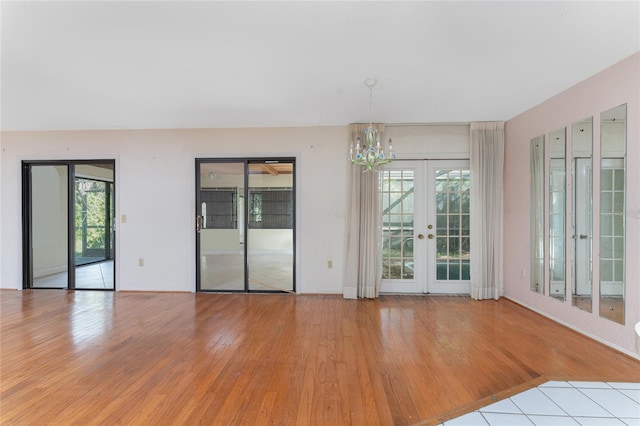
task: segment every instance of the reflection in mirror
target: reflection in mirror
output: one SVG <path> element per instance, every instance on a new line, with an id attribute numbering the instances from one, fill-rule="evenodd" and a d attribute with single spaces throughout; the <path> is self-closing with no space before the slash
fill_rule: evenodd
<path id="1" fill-rule="evenodd" d="M 544 139 L 544 134 L 531 140 L 530 149 L 530 159 L 531 181 L 530 185 L 531 203 L 530 231 L 531 251 L 531 275 L 530 290 L 542 294 L 544 293 L 544 199 L 544 178 L 545 174 Z"/>
<path id="2" fill-rule="evenodd" d="M 550 287 L 549 296 L 561 301 L 565 301 L 565 214 L 566 186 L 565 177 L 566 127 L 550 133 L 549 140 L 550 161 L 549 174 L 549 217 L 548 221 L 549 231 L 549 259 Z"/>
<path id="3" fill-rule="evenodd" d="M 572 124 L 572 151 L 573 191 L 572 196 L 573 202 L 572 215 L 573 263 L 572 286 L 572 304 L 580 309 L 590 312 L 592 311 L 592 182 L 592 117 L 591 117 Z"/>
<path id="4" fill-rule="evenodd" d="M 624 324 L 625 293 L 625 193 L 626 123 L 626 105 L 622 105 L 601 113 L 600 216 L 600 316 Z"/>
<path id="5" fill-rule="evenodd" d="M 31 288 L 67 288 L 69 275 L 68 256 L 68 165 L 37 165 L 33 164 L 30 169 L 31 197 L 31 245 L 32 279 Z"/>

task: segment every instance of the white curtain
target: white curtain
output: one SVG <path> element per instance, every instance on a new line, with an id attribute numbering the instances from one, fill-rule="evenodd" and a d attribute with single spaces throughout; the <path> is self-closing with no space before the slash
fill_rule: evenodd
<path id="1" fill-rule="evenodd" d="M 363 173 L 363 166 L 350 165 L 350 208 L 348 216 L 348 237 L 346 281 L 345 286 L 357 288 L 357 298 L 378 298 L 382 274 L 381 224 L 380 187 L 379 172 L 369 172 Z M 368 126 L 365 124 L 353 124 L 348 127 L 352 143 L 359 134 L 361 140 L 364 141 L 364 129 Z M 385 126 L 381 124 L 374 125 L 381 137 Z"/>
<path id="2" fill-rule="evenodd" d="M 471 297 L 478 300 L 493 298 L 497 300 L 503 293 L 502 271 L 503 267 L 503 179 L 504 157 L 504 122 L 479 122 L 470 124 L 471 148 L 470 162 L 472 195 L 471 200 L 471 239 L 472 251 L 471 274 Z"/>

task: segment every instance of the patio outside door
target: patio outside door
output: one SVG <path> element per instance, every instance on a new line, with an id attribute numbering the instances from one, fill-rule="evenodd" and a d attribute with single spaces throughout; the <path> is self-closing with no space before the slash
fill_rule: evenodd
<path id="1" fill-rule="evenodd" d="M 470 287 L 470 183 L 469 162 L 465 160 L 422 160 L 418 161 L 396 161 L 381 170 L 382 185 L 381 190 L 383 224 L 383 276 L 381 292 L 394 293 L 419 293 L 468 294 Z"/>

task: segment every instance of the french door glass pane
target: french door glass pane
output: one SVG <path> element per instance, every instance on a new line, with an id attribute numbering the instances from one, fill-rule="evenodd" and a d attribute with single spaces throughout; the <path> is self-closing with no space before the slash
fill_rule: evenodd
<path id="1" fill-rule="evenodd" d="M 470 281 L 470 231 L 469 226 L 470 174 L 468 170 L 447 170 L 435 170 L 436 210 L 436 281 Z"/>
<path id="2" fill-rule="evenodd" d="M 243 200 L 244 188 L 244 163 L 220 162 L 222 163 L 200 163 L 200 183 L 199 194 L 200 202 L 197 208 L 197 214 L 201 217 L 199 238 L 200 250 L 200 290 L 230 290 L 243 291 L 245 279 L 244 256 Z"/>
<path id="3" fill-rule="evenodd" d="M 68 280 L 68 167 L 64 165 L 31 165 L 31 215 L 32 281 L 31 285 L 35 288 L 67 288 Z"/>
<path id="4" fill-rule="evenodd" d="M 382 190 L 381 194 L 383 209 L 382 215 L 383 221 L 383 279 L 413 279 L 415 260 L 413 256 L 414 216 L 414 170 L 384 170 L 380 172 L 382 179 Z"/>
<path id="5" fill-rule="evenodd" d="M 247 239 L 248 249 L 247 253 L 248 286 L 249 290 L 266 291 L 294 291 L 293 269 L 294 251 L 293 229 L 294 219 L 293 162 L 267 162 L 257 161 L 248 163 L 248 220 Z"/>

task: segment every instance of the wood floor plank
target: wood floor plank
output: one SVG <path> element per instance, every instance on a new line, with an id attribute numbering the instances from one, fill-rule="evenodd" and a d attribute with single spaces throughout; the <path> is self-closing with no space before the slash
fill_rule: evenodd
<path id="1" fill-rule="evenodd" d="M 4 425 L 58 424 L 213 425 L 251 424 L 270 425 L 408 425 L 440 419 L 529 384 L 549 379 L 640 382 L 640 362 L 507 300 L 476 302 L 467 297 L 428 297 L 388 296 L 366 301 L 345 300 L 341 296 L 291 295 L 71 292 L 52 290 L 12 291 L 3 289 L 0 293 L 0 423 Z"/>

